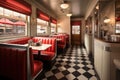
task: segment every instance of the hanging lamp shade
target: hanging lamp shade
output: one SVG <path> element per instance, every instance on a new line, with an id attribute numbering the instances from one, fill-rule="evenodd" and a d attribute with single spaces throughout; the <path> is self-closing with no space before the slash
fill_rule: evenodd
<path id="1" fill-rule="evenodd" d="M 109 23 L 110 21 L 110 20 L 106 15 L 104 18 L 104 23 Z"/>
<path id="2" fill-rule="evenodd" d="M 60 4 L 61 9 L 67 9 L 69 6 L 68 2 L 63 0 L 63 2 L 64 3 Z"/>
<path id="3" fill-rule="evenodd" d="M 59 6 L 63 9 L 67 9 L 69 6 L 69 4 L 65 3 L 63 3 Z"/>
<path id="4" fill-rule="evenodd" d="M 66 16 L 71 17 L 72 15 L 72 13 L 68 13 L 67 15 L 66 13 Z"/>

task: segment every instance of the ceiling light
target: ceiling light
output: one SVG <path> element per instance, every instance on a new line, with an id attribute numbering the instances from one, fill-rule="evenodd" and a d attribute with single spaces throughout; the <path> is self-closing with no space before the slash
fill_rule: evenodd
<path id="1" fill-rule="evenodd" d="M 63 9 L 67 9 L 69 6 L 69 4 L 65 3 L 63 3 L 59 6 Z"/>
<path id="2" fill-rule="evenodd" d="M 67 13 L 69 14 L 67 14 L 65 15 L 69 17 L 73 15 L 71 13 Z"/>
<path id="3" fill-rule="evenodd" d="M 110 21 L 111 20 L 107 17 L 104 18 L 104 23 L 109 23 Z"/>
<path id="4" fill-rule="evenodd" d="M 99 8 L 98 4 L 96 7 L 97 11 Z"/>

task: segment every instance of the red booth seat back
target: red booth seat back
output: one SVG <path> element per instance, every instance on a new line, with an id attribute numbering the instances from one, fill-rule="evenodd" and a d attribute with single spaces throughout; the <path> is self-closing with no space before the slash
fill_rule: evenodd
<path id="1" fill-rule="evenodd" d="M 24 38 L 14 39 L 16 40 L 11 40 L 7 41 L 7 43 L 12 44 L 24 44 L 28 43 L 28 40 L 32 38 L 29 37 L 22 37 Z"/>
<path id="2" fill-rule="evenodd" d="M 66 44 L 66 39 L 64 35 L 53 35 L 54 38 L 60 39 L 62 40 L 58 43 L 62 44 Z"/>
<path id="3" fill-rule="evenodd" d="M 55 38 L 43 37 L 34 37 L 33 40 L 33 42 L 38 42 L 39 40 L 43 43 L 41 44 L 51 44 L 52 46 L 46 50 L 45 51 L 51 52 L 55 52 L 56 50 L 56 39 Z"/>
<path id="4" fill-rule="evenodd" d="M 69 43 L 69 34 L 65 33 L 61 33 L 57 35 L 61 35 L 65 36 L 66 40 L 66 44 L 68 47 Z"/>
<path id="5" fill-rule="evenodd" d="M 66 36 L 66 41 L 69 41 L 69 34 L 64 33 L 61 33 L 57 35 L 61 35 Z"/>
<path id="6" fill-rule="evenodd" d="M 25 49 L 20 49 L 8 47 L 4 47 L 0 46 L 0 76 L 3 76 L 9 78 L 11 80 L 27 80 L 27 50 Z M 32 63 L 34 63 L 32 61 L 34 60 L 30 59 L 31 67 L 31 71 L 33 74 L 34 68 L 34 67 Z M 32 55 L 30 55 L 31 57 L 29 58 L 32 58 Z"/>

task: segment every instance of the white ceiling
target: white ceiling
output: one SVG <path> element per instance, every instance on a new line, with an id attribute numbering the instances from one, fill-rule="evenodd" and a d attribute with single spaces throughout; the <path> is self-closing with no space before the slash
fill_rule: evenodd
<path id="1" fill-rule="evenodd" d="M 72 16 L 73 18 L 77 18 L 84 17 L 86 12 L 86 8 L 88 8 L 88 6 L 91 0 L 66 0 L 64 1 L 68 1 L 68 2 L 70 6 L 69 8 L 65 10 L 61 10 L 60 5 L 61 4 L 63 0 L 36 0 L 36 1 L 46 8 L 47 9 L 48 9 L 53 12 L 58 16 L 56 17 L 59 17 L 66 14 L 67 13 L 72 12 L 73 15 Z"/>

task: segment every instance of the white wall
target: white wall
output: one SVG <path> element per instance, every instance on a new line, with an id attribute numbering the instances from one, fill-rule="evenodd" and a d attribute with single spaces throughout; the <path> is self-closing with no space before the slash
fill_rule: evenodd
<path id="1" fill-rule="evenodd" d="M 32 12 L 30 20 L 31 21 L 30 24 L 30 36 L 36 36 L 37 34 L 37 29 L 36 25 L 37 25 L 36 12 L 36 7 L 32 6 Z"/>
<path id="2" fill-rule="evenodd" d="M 70 34 L 70 17 L 64 16 L 63 16 L 59 19 L 58 20 L 58 25 L 57 32 L 59 33 L 63 32 L 61 33 L 66 33 Z"/>
<path id="3" fill-rule="evenodd" d="M 85 35 L 84 39 L 85 37 L 84 41 L 85 39 L 84 43 L 88 54 L 91 54 L 92 52 L 92 35 L 88 34 L 85 34 Z"/>
<path id="4" fill-rule="evenodd" d="M 95 43 L 94 44 L 95 48 L 94 46 L 95 50 L 94 48 L 94 65 L 97 72 L 100 78 L 100 80 L 116 80 L 116 66 L 114 64 L 114 59 L 120 60 L 120 44 L 116 43 L 112 43 L 106 42 L 102 40 L 96 38 L 95 40 L 94 38 Z"/>
<path id="5" fill-rule="evenodd" d="M 92 0 L 87 7 L 86 13 L 85 16 L 85 21 L 87 19 L 93 10 L 95 6 L 99 0 Z"/>
<path id="6" fill-rule="evenodd" d="M 101 27 L 100 28 L 100 29 L 105 30 L 107 30 L 110 34 L 114 34 L 115 32 L 115 5 L 114 1 L 110 1 L 106 3 L 104 1 L 104 4 L 107 4 L 102 8 L 100 10 L 100 14 L 99 12 L 100 19 L 99 19 Z M 104 22 L 104 18 L 107 17 L 110 19 L 110 22 L 105 24 Z M 100 6 L 103 6 L 102 2 Z"/>
<path id="7" fill-rule="evenodd" d="M 71 28 L 70 23 L 71 25 L 70 21 L 70 17 L 64 16 L 62 16 L 59 20 L 58 18 L 57 28 L 57 32 L 60 33 L 66 33 L 70 35 L 69 37 L 70 43 L 71 45 L 71 38 L 70 31 L 71 33 Z"/>
<path id="8" fill-rule="evenodd" d="M 38 3 L 34 0 L 24 0 L 27 2 L 30 4 L 31 4 L 32 10 L 32 12 L 30 20 L 31 24 L 30 22 L 30 29 L 28 29 L 28 35 L 31 36 L 36 36 L 37 34 L 37 14 L 36 16 L 37 12 L 37 8 L 38 9 L 44 12 L 45 13 L 46 13 L 50 16 L 56 19 L 56 15 L 50 11 L 46 8 L 42 6 L 42 5 Z M 49 26 L 47 32 L 49 35 L 50 31 L 50 27 Z M 50 24 L 49 23 L 49 25 L 50 25 Z"/>
<path id="9" fill-rule="evenodd" d="M 81 34 L 81 41 L 82 39 L 81 43 L 84 44 L 85 31 L 85 21 L 82 17 L 81 22 L 82 22 L 81 27 L 81 31 L 82 29 Z"/>

